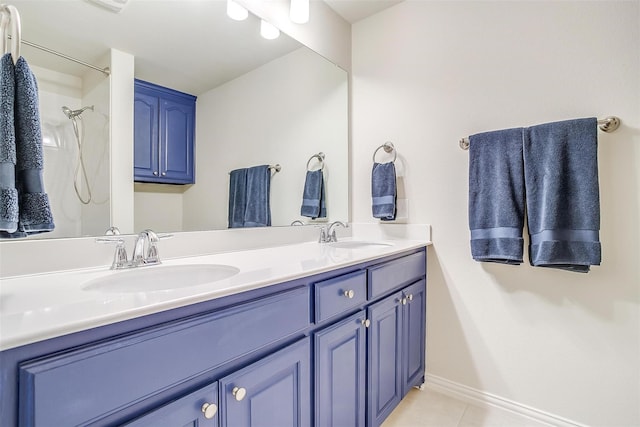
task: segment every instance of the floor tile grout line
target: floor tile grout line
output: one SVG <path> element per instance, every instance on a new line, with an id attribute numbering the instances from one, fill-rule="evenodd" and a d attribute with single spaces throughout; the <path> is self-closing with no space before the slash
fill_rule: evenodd
<path id="1" fill-rule="evenodd" d="M 466 403 L 464 410 L 463 410 L 461 415 L 456 424 L 456 427 L 460 427 L 461 422 L 470 406 L 470 404 Z"/>

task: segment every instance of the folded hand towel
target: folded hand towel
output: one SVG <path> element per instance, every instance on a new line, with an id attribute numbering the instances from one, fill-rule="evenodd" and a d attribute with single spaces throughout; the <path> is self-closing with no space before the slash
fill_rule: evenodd
<path id="1" fill-rule="evenodd" d="M 394 220 L 396 215 L 396 199 L 397 195 L 396 180 L 396 174 L 395 167 L 393 162 L 383 163 L 385 164 L 374 163 L 372 171 L 372 213 L 374 218 L 378 218 L 384 221 Z"/>
<path id="2" fill-rule="evenodd" d="M 314 218 L 326 218 L 326 211 L 324 187 L 323 171 L 320 169 L 313 171 L 307 171 L 304 185 L 302 205 L 301 208 L 301 215 L 307 217 Z"/>
<path id="3" fill-rule="evenodd" d="M 523 241 L 522 234 L 525 208 L 524 175 L 522 154 L 523 128 L 509 129 L 482 133 L 470 136 L 469 171 L 469 224 L 471 235 L 471 252 L 474 260 L 484 262 L 496 262 L 517 265 L 523 261 Z"/>
<path id="4" fill-rule="evenodd" d="M 40 121 L 38 91 L 37 82 L 25 59 L 20 57 L 15 66 L 15 126 L 16 148 L 16 185 L 19 196 L 19 221 L 18 230 L 28 234 L 33 234 L 50 231 L 54 229 L 53 217 L 48 198 L 44 188 L 43 169 L 43 142 Z"/>
<path id="5" fill-rule="evenodd" d="M 530 261 L 532 265 L 556 268 L 579 272 L 588 272 L 591 265 L 599 265 L 601 260 L 601 246 L 599 240 L 600 212 L 597 155 L 597 118 L 585 118 L 539 125 L 527 128 L 524 144 L 524 158 L 527 199 L 528 225 L 530 236 Z"/>
<path id="6" fill-rule="evenodd" d="M 15 83 L 15 74 L 11 54 L 7 53 L 0 58 L 0 232 L 11 233 L 17 231 L 19 215 L 18 194 L 16 189 L 15 180 L 16 149 L 15 142 L 14 113 Z"/>
<path id="7" fill-rule="evenodd" d="M 245 212 L 244 223 L 244 227 L 258 227 L 271 226 L 270 197 L 270 185 L 271 173 L 268 165 L 262 165 L 249 168 L 247 172 L 246 208 Z"/>
<path id="8" fill-rule="evenodd" d="M 244 218 L 246 207 L 246 188 L 247 168 L 230 171 L 229 203 L 228 220 L 229 228 L 239 228 L 244 226 Z"/>

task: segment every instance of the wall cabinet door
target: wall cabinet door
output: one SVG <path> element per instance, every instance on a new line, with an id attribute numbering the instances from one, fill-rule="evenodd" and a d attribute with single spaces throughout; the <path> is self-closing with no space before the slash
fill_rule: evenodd
<path id="1" fill-rule="evenodd" d="M 306 338 L 220 380 L 221 427 L 305 427 L 311 425 L 310 350 L 310 340 Z"/>
<path id="2" fill-rule="evenodd" d="M 134 181 L 175 184 L 186 184 L 194 182 L 194 153 L 195 107 L 196 97 L 136 79 L 135 84 L 134 107 Z"/>
<path id="3" fill-rule="evenodd" d="M 368 348 L 369 362 L 368 371 L 369 391 L 367 405 L 367 427 L 378 427 L 398 404 L 402 398 L 402 380 L 401 376 L 402 354 L 402 292 L 397 292 L 368 308 L 368 318 L 370 322 L 368 341 Z"/>
<path id="4" fill-rule="evenodd" d="M 218 383 L 216 382 L 197 391 L 165 405 L 125 425 L 127 427 L 218 427 Z"/>
<path id="5" fill-rule="evenodd" d="M 344 320 L 315 334 L 315 369 L 316 373 L 315 394 L 315 427 L 365 427 L 366 379 L 366 342 L 365 311 L 361 311 Z"/>

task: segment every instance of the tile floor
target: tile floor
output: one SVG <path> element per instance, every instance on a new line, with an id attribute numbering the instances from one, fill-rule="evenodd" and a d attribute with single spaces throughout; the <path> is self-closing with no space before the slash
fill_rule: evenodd
<path id="1" fill-rule="evenodd" d="M 497 408 L 476 406 L 428 389 L 422 390 L 412 389 L 406 397 L 382 425 L 382 427 L 542 427 L 546 425 Z"/>

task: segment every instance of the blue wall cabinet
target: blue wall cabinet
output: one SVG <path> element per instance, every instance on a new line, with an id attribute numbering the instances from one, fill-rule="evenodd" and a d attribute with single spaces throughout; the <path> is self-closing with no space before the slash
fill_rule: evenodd
<path id="1" fill-rule="evenodd" d="M 403 306 L 403 346 L 402 353 L 403 357 L 402 370 L 403 368 L 402 377 L 403 397 L 412 387 L 420 385 L 424 383 L 425 366 L 426 326 L 426 281 L 423 279 L 418 282 L 408 287 L 403 290 L 403 296 L 405 303 Z"/>
<path id="2" fill-rule="evenodd" d="M 187 94 L 139 80 L 135 80 L 134 111 L 134 179 L 138 182 L 145 182 L 175 184 L 187 184 L 194 183 L 194 144 L 196 97 Z"/>
<path id="3" fill-rule="evenodd" d="M 315 366 L 316 374 L 315 397 L 315 427 L 365 427 L 366 379 L 366 311 L 360 311 L 334 325 L 315 333 Z"/>
<path id="4" fill-rule="evenodd" d="M 222 416 L 221 427 L 305 427 L 310 425 L 311 420 L 310 340 L 306 338 L 272 355 L 226 377 L 220 381 Z"/>

